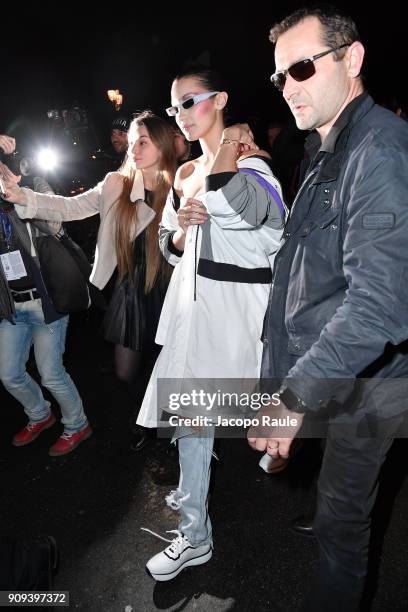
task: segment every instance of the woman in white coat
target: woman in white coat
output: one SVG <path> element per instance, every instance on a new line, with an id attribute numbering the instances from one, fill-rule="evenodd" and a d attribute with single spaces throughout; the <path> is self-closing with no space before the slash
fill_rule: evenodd
<path id="1" fill-rule="evenodd" d="M 141 425 L 155 427 L 159 413 L 170 408 L 157 392 L 157 379 L 209 379 L 216 378 L 255 379 L 259 377 L 262 349 L 261 330 L 268 299 L 271 276 L 271 264 L 281 236 L 285 215 L 280 186 L 271 171 L 267 154 L 259 150 L 247 125 L 224 127 L 224 113 L 228 95 L 218 75 L 204 68 L 194 67 L 176 77 L 171 90 L 172 105 L 166 112 L 173 115 L 187 139 L 201 142 L 202 156 L 179 167 L 174 188 L 167 200 L 160 230 L 161 248 L 167 259 L 176 266 L 165 300 L 155 342 L 163 345 L 151 377 L 138 419 Z M 156 580 L 170 580 L 186 566 L 204 563 L 212 556 L 212 536 L 207 502 L 214 429 L 199 432 L 179 426 L 175 435 L 178 440 L 181 473 L 179 487 L 168 496 L 167 501 L 172 508 L 179 510 L 181 518 L 176 537 L 164 551 L 154 556 L 147 564 L 147 569 Z M 177 209 L 178 198 L 182 205 Z"/>

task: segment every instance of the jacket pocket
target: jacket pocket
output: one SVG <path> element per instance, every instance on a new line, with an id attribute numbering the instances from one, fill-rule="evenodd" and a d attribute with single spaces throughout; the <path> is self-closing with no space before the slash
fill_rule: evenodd
<path id="1" fill-rule="evenodd" d="M 305 338 L 302 336 L 295 336 L 291 334 L 288 341 L 288 350 L 289 354 L 299 356 L 303 356 L 311 347 L 316 341 L 316 338 Z"/>
<path id="2" fill-rule="evenodd" d="M 304 247 L 310 254 L 313 258 L 313 254 L 325 260 L 333 260 L 333 256 L 336 256 L 336 261 L 339 254 L 340 227 L 339 218 L 340 211 L 336 211 L 330 210 L 330 214 L 326 214 L 314 219 L 306 219 L 303 223 L 300 229 L 300 239 Z"/>

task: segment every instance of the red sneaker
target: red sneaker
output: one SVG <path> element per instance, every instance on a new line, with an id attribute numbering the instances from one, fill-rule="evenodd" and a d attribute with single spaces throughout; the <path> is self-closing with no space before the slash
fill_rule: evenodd
<path id="1" fill-rule="evenodd" d="M 56 421 L 55 417 L 51 412 L 49 417 L 45 420 L 38 422 L 33 422 L 29 421 L 27 425 L 13 437 L 12 444 L 17 447 L 26 445 L 32 442 L 39 436 L 41 432 L 53 426 Z"/>
<path id="2" fill-rule="evenodd" d="M 64 431 L 57 441 L 49 450 L 49 456 L 59 456 L 67 454 L 74 450 L 79 444 L 91 436 L 93 432 L 89 424 L 79 431 L 72 434 Z"/>

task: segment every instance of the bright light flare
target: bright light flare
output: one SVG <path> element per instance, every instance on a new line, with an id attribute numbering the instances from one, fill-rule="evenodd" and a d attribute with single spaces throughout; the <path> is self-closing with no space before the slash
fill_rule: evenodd
<path id="1" fill-rule="evenodd" d="M 40 167 L 45 171 L 53 170 L 58 164 L 58 160 L 56 152 L 51 149 L 47 148 L 40 151 L 37 156 L 37 162 Z"/>

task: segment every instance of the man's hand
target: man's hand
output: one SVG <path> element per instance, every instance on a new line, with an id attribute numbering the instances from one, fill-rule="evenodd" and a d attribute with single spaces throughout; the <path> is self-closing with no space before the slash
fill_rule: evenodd
<path id="1" fill-rule="evenodd" d="M 0 148 L 3 149 L 4 153 L 8 155 L 9 154 L 13 153 L 15 149 L 16 142 L 14 138 L 6 135 L 1 135 L 0 133 Z"/>
<path id="2" fill-rule="evenodd" d="M 288 458 L 291 445 L 303 422 L 304 414 L 300 414 L 288 410 L 281 401 L 278 406 L 270 405 L 258 411 L 257 418 L 259 421 L 259 425 L 250 427 L 247 435 L 250 446 L 256 450 L 266 452 L 274 458 Z M 288 426 L 274 426 L 269 423 L 278 418 L 282 424 L 282 419 L 290 423 Z"/>

